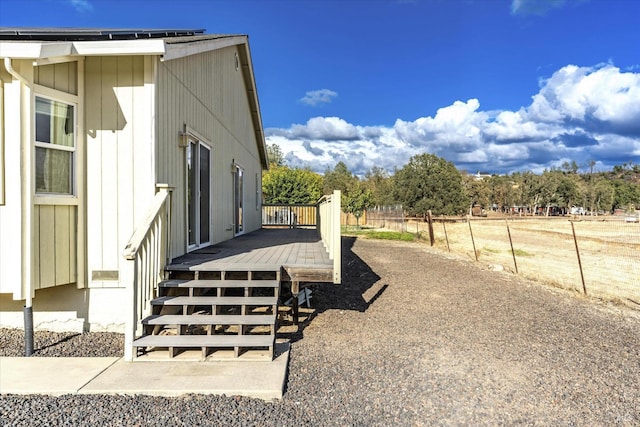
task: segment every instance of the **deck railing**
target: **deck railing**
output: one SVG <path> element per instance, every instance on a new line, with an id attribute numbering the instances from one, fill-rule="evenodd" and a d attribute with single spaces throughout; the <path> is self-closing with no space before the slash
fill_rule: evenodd
<path id="1" fill-rule="evenodd" d="M 318 228 L 322 241 L 329 253 L 329 257 L 333 260 L 333 283 L 341 283 L 341 229 L 340 225 L 341 203 L 341 192 L 335 189 L 332 195 L 323 196 L 318 203 Z"/>
<path id="2" fill-rule="evenodd" d="M 150 301 L 155 297 L 157 285 L 163 278 L 164 269 L 170 259 L 171 187 L 158 184 L 158 189 L 144 222 L 137 227 L 125 248 L 123 254 L 126 260 L 132 261 L 127 267 L 129 275 L 127 282 L 129 310 L 125 330 L 125 360 L 129 361 L 133 360 L 133 342 L 140 333 L 140 321 L 150 313 Z"/>
<path id="3" fill-rule="evenodd" d="M 317 229 L 318 233 L 334 264 L 333 283 L 341 283 L 341 249 L 340 230 L 341 210 L 341 192 L 337 189 L 333 194 L 324 196 L 315 204 L 262 204 L 262 226 L 266 227 L 313 228 Z"/>

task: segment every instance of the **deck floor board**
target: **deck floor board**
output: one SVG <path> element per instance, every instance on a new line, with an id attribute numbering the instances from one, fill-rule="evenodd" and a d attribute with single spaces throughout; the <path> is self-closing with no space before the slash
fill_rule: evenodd
<path id="1" fill-rule="evenodd" d="M 261 229 L 256 231 L 239 236 L 233 239 L 203 248 L 174 259 L 169 268 L 176 270 L 273 270 L 290 267 L 295 267 L 299 269 L 324 270 L 331 273 L 333 269 L 333 263 L 316 230 L 310 229 Z"/>

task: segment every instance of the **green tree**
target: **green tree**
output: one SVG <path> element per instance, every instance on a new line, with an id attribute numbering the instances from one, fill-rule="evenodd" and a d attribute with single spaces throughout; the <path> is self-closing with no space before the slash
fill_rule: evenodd
<path id="1" fill-rule="evenodd" d="M 343 194 L 347 193 L 349 188 L 357 178 L 351 173 L 343 162 L 338 162 L 332 171 L 328 167 L 323 176 L 323 188 L 324 194 L 330 194 L 335 190 L 340 190 Z"/>
<path id="2" fill-rule="evenodd" d="M 347 193 L 343 193 L 341 198 L 342 210 L 347 213 L 353 214 L 356 218 L 356 225 L 359 226 L 359 220 L 365 210 L 373 206 L 374 206 L 374 200 L 372 192 L 360 181 L 357 181 L 349 188 Z"/>
<path id="3" fill-rule="evenodd" d="M 612 209 L 627 209 L 629 205 L 640 206 L 640 183 L 633 182 L 618 179 L 618 180 L 611 181 L 615 191 Z"/>
<path id="4" fill-rule="evenodd" d="M 512 174 L 511 178 L 514 182 L 514 195 L 516 199 L 515 204 L 528 207 L 529 212 L 535 212 L 539 202 L 540 195 L 538 192 L 540 177 L 530 171 Z"/>
<path id="5" fill-rule="evenodd" d="M 492 176 L 488 182 L 491 204 L 496 205 L 499 211 L 503 212 L 510 207 L 518 203 L 518 193 L 516 188 L 514 188 L 514 181 L 512 177 L 506 176 Z"/>
<path id="6" fill-rule="evenodd" d="M 483 179 L 478 179 L 473 175 L 463 174 L 463 186 L 465 191 L 469 213 L 470 215 L 472 207 L 477 204 L 481 206 L 485 209 L 489 208 L 490 203 L 488 183 Z"/>
<path id="7" fill-rule="evenodd" d="M 585 191 L 583 195 L 586 207 L 592 212 L 605 211 L 609 211 L 613 208 L 615 197 L 615 187 L 611 181 L 601 176 L 595 175 L 589 175 L 586 186 L 584 187 Z"/>
<path id="8" fill-rule="evenodd" d="M 579 167 L 575 161 L 576 160 L 574 160 L 570 162 L 570 163 L 566 161 L 561 165 L 561 168 L 564 172 L 576 174 L 579 168 Z"/>
<path id="9" fill-rule="evenodd" d="M 303 204 L 314 203 L 322 196 L 322 177 L 308 169 L 292 168 L 285 166 L 274 166 L 264 173 L 262 186 L 265 203 L 270 204 Z"/>
<path id="10" fill-rule="evenodd" d="M 393 193 L 396 200 L 401 203 L 409 215 L 426 215 L 428 210 L 437 215 L 455 215 L 463 213 L 466 207 L 465 193 L 462 184 L 462 176 L 452 163 L 432 154 L 420 154 L 412 157 L 407 165 L 395 173 Z"/>
<path id="11" fill-rule="evenodd" d="M 267 153 L 270 167 L 275 167 L 284 166 L 284 155 L 280 148 L 277 144 L 273 143 L 273 144 L 267 146 Z"/>
<path id="12" fill-rule="evenodd" d="M 364 185 L 371 191 L 373 199 L 373 206 L 382 206 L 395 204 L 395 199 L 394 201 L 392 192 L 393 184 L 393 179 L 385 169 L 377 166 L 375 166 L 365 173 Z"/>

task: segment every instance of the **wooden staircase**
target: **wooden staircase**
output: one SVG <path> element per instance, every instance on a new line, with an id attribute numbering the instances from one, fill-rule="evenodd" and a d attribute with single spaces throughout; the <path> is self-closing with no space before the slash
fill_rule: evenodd
<path id="1" fill-rule="evenodd" d="M 141 321 L 143 335 L 132 342 L 139 360 L 168 352 L 168 358 L 174 358 L 180 354 L 200 350 L 199 359 L 203 360 L 215 354 L 227 354 L 232 350 L 235 358 L 247 353 L 254 353 L 273 360 L 280 287 L 280 271 L 206 271 L 168 270 L 168 279 L 159 283 L 157 290 L 158 297 L 151 301 L 152 314 Z"/>

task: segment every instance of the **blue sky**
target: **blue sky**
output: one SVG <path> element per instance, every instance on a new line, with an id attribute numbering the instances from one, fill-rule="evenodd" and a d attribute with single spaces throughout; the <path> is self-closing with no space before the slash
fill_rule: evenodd
<path id="1" fill-rule="evenodd" d="M 210 33 L 248 34 L 251 48 L 267 142 L 279 144 L 291 166 L 309 166 L 320 173 L 342 160 L 352 172 L 362 175 L 374 165 L 390 170 L 403 166 L 414 154 L 433 153 L 453 162 L 460 170 L 499 173 L 530 170 L 537 173 L 573 160 L 585 171 L 592 160 L 599 171 L 627 162 L 640 162 L 640 0 L 250 0 L 230 1 L 182 0 L 178 1 L 94 0 L 0 0 L 0 26 L 114 27 L 121 28 L 201 28 Z"/>

